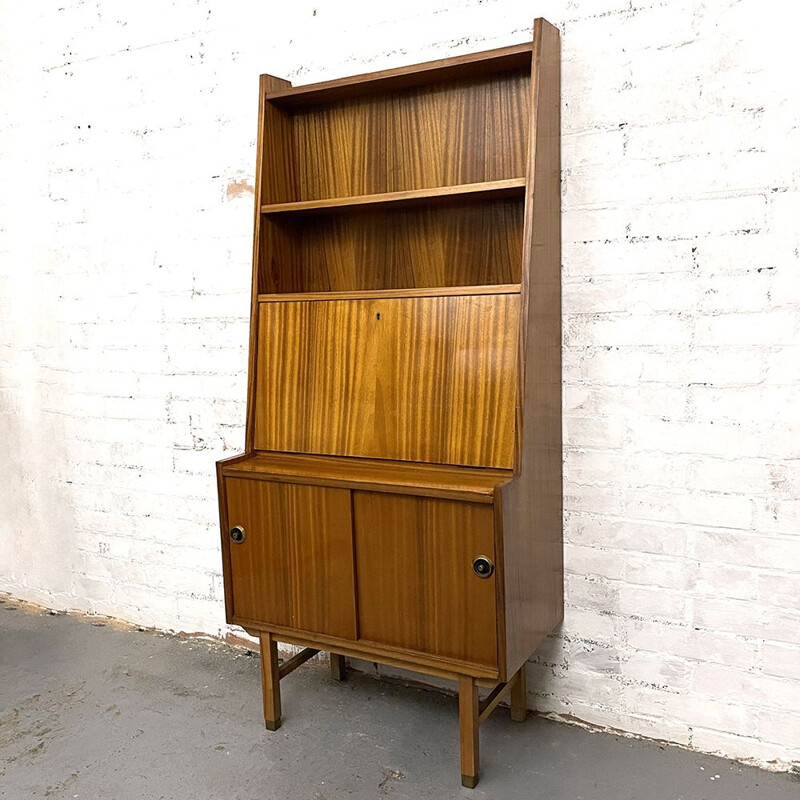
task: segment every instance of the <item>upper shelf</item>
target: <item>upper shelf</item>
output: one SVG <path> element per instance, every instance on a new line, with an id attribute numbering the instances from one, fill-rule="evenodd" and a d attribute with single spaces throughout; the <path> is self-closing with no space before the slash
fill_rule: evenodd
<path id="1" fill-rule="evenodd" d="M 448 80 L 467 78 L 531 66 L 532 41 L 523 44 L 399 68 L 358 75 L 341 79 L 288 88 L 266 94 L 266 101 L 281 105 L 302 105 L 331 102 L 360 95 L 404 89 Z"/>
<path id="2" fill-rule="evenodd" d="M 259 294 L 257 299 L 259 303 L 279 302 L 350 300 L 389 299 L 411 298 L 519 294 L 522 286 L 518 284 L 493 284 L 460 286 L 398 288 L 342 291 L 302 292 Z"/>
<path id="3" fill-rule="evenodd" d="M 520 177 L 486 182 L 385 193 L 342 197 L 264 205 L 261 208 L 262 213 L 269 214 L 312 212 L 328 212 L 345 211 L 355 206 L 366 207 L 389 205 L 401 206 L 418 204 L 422 202 L 444 202 L 460 200 L 496 199 L 524 196 L 526 178 Z"/>

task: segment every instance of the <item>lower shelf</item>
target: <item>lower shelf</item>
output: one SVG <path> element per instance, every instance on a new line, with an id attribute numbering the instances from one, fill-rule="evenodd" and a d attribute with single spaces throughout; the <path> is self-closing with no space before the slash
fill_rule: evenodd
<path id="1" fill-rule="evenodd" d="M 336 637 L 300 631 L 279 626 L 270 625 L 267 629 L 278 641 L 298 647 L 307 647 L 338 654 L 347 657 L 437 677 L 456 680 L 459 675 L 468 675 L 476 679 L 481 686 L 493 686 L 501 677 L 498 669 L 467 661 L 440 658 L 433 655 L 411 651 L 363 640 L 349 641 Z M 233 618 L 230 622 L 243 628 L 252 636 L 257 637 L 267 631 L 260 623 Z"/>
<path id="2" fill-rule="evenodd" d="M 399 494 L 410 494 L 491 503 L 495 490 L 512 480 L 513 470 L 466 467 L 350 457 L 324 456 L 261 451 L 256 454 L 237 456 L 222 463 L 222 476 L 261 479 L 279 482 L 300 482 L 317 485 L 367 490 L 371 489 Z"/>

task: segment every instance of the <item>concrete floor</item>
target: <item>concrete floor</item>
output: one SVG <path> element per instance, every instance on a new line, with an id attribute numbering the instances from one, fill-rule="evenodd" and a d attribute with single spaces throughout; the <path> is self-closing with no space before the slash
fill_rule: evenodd
<path id="1" fill-rule="evenodd" d="M 482 778 L 477 789 L 470 791 L 459 786 L 457 707 L 455 697 L 387 683 L 351 672 L 346 683 L 337 683 L 312 660 L 283 681 L 284 725 L 276 734 L 265 730 L 261 717 L 259 658 L 223 645 L 116 628 L 76 617 L 34 613 L 7 600 L 0 604 L 0 798 L 85 798 L 93 800 L 333 800 L 337 798 L 460 798 L 608 800 L 798 800 L 800 784 L 795 776 L 768 773 L 720 759 L 535 718 L 516 725 L 502 708 L 482 727 Z"/>

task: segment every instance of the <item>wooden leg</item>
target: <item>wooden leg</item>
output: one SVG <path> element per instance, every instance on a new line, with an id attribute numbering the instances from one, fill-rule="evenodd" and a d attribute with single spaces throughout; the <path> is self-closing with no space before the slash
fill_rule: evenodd
<path id="1" fill-rule="evenodd" d="M 280 672 L 278 658 L 277 643 L 271 633 L 260 633 L 263 705 L 266 729 L 273 731 L 277 730 L 281 725 Z"/>
<path id="2" fill-rule="evenodd" d="M 525 722 L 527 715 L 527 695 L 525 666 L 524 663 L 513 679 L 513 684 L 510 693 L 511 719 L 516 722 Z"/>
<path id="3" fill-rule="evenodd" d="M 474 678 L 467 676 L 459 676 L 459 720 L 461 764 L 461 781 L 463 786 L 474 789 L 479 779 L 479 713 L 478 688 Z"/>
<path id="4" fill-rule="evenodd" d="M 333 678 L 338 681 L 346 680 L 347 673 L 346 660 L 345 656 L 331 653 L 330 658 L 331 673 Z"/>

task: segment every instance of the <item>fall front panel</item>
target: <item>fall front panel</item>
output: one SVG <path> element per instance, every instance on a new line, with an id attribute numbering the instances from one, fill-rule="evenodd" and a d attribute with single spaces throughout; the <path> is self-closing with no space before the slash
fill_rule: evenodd
<path id="1" fill-rule="evenodd" d="M 355 456 L 461 465 L 512 468 L 516 389 L 519 294 L 432 297 L 274 302 L 260 303 L 256 381 L 255 447 L 261 450 Z"/>

